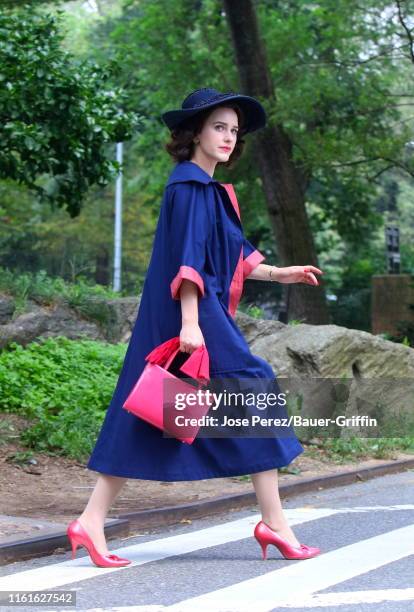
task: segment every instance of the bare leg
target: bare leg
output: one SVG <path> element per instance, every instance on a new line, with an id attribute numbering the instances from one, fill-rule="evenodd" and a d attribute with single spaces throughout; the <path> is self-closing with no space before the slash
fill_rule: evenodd
<path id="1" fill-rule="evenodd" d="M 99 474 L 95 487 L 84 510 L 78 519 L 92 540 L 97 550 L 101 554 L 109 554 L 104 533 L 104 522 L 111 505 L 127 479 L 127 478 L 112 476 L 104 474 Z"/>
<path id="2" fill-rule="evenodd" d="M 278 485 L 278 473 L 277 469 L 273 469 L 262 472 L 251 474 L 252 481 L 260 508 L 263 521 L 281 537 L 288 541 L 292 546 L 300 546 L 300 542 L 297 540 L 284 515 L 279 494 Z"/>

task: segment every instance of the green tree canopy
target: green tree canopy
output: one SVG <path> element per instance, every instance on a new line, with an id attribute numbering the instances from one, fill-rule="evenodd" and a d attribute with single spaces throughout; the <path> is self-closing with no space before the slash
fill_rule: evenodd
<path id="1" fill-rule="evenodd" d="M 411 145 L 413 124 L 410 111 L 414 103 L 409 79 L 412 69 L 408 36 L 400 22 L 395 3 L 384 0 L 365 0 L 357 3 L 346 0 L 325 0 L 319 3 L 310 3 L 306 0 L 264 0 L 255 4 L 261 33 L 265 42 L 275 96 L 267 105 L 269 121 L 282 129 L 291 143 L 291 155 L 302 178 L 301 184 L 307 203 L 316 203 L 334 223 L 341 236 L 359 244 L 381 220 L 375 220 L 374 204 L 382 189 L 382 175 L 392 169 L 398 169 L 403 177 L 414 177 L 414 158 Z M 235 63 L 233 45 L 221 0 L 130 0 L 125 3 L 122 17 L 98 24 L 90 41 L 102 59 L 119 55 L 120 70 L 116 76 L 118 83 L 127 82 L 138 110 L 147 117 L 144 131 L 138 135 L 136 149 L 152 170 L 144 189 L 153 181 L 161 181 L 166 166 L 163 145 L 167 135 L 159 116 L 167 108 L 178 108 L 188 92 L 199 87 L 211 86 L 223 91 L 239 89 L 239 77 Z M 261 186 L 256 183 L 257 171 L 253 162 L 258 157 L 252 146 L 249 160 L 242 159 L 232 172 L 218 170 L 219 175 L 237 183 L 240 203 L 248 200 L 254 221 L 264 208 Z M 158 167 L 161 171 L 161 179 L 153 169 Z"/>
<path id="2" fill-rule="evenodd" d="M 49 201 L 52 205 L 65 206 L 72 217 L 79 214 L 84 196 L 90 185 L 106 185 L 119 168 L 119 164 L 106 156 L 107 144 L 129 139 L 139 122 L 139 114 L 125 108 L 127 93 L 124 88 L 109 85 L 110 77 L 117 68 L 115 59 L 102 66 L 88 60 L 80 61 L 64 50 L 62 44 L 63 35 L 59 30 L 59 17 L 38 12 L 27 5 L 20 10 L 0 13 L 0 137 L 2 145 L 0 151 L 0 178 L 14 180 L 34 190 L 41 200 Z"/>

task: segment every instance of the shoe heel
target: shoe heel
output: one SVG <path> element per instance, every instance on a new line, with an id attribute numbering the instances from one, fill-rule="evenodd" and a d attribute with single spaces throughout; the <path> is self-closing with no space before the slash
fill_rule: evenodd
<path id="1" fill-rule="evenodd" d="M 266 560 L 267 558 L 267 549 L 268 543 L 264 542 L 263 542 L 258 538 L 256 537 L 257 542 L 258 542 L 261 547 L 262 551 L 262 556 L 263 560 Z"/>
<path id="2" fill-rule="evenodd" d="M 75 559 L 76 551 L 79 545 L 79 544 L 76 540 L 76 539 L 68 535 L 68 538 L 70 542 L 72 550 L 72 560 L 74 560 Z"/>

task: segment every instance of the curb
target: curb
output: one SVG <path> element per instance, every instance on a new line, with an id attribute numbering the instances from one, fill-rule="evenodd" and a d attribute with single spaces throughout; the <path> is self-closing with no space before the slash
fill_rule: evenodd
<path id="1" fill-rule="evenodd" d="M 123 514 L 111 519 L 111 525 L 105 525 L 105 535 L 110 539 L 116 537 L 129 535 L 131 528 L 138 529 L 172 524 L 177 523 L 184 519 L 199 518 L 231 510 L 236 510 L 257 505 L 257 499 L 254 491 L 247 493 L 217 497 L 210 500 L 172 506 L 142 510 L 137 512 Z M 315 491 L 360 482 L 381 476 L 400 472 L 414 468 L 414 458 L 395 461 L 386 464 L 318 477 L 303 479 L 293 483 L 280 484 L 279 492 L 281 499 L 311 491 Z M 20 561 L 64 551 L 71 549 L 65 531 L 57 533 L 18 540 L 0 545 L 0 565 L 5 565 L 12 562 Z"/>
<path id="2" fill-rule="evenodd" d="M 144 510 L 132 513 L 123 514 L 118 517 L 128 519 L 131 528 L 145 528 L 176 523 L 183 519 L 199 518 L 229 510 L 237 510 L 257 504 L 255 492 L 251 492 L 218 497 L 208 500 L 173 506 Z M 280 484 L 279 493 L 281 499 L 307 492 L 351 484 L 355 482 L 362 481 L 388 474 L 396 473 L 410 469 L 414 469 L 414 459 L 400 460 L 377 466 L 341 472 L 325 476 L 303 479 L 293 483 Z"/>

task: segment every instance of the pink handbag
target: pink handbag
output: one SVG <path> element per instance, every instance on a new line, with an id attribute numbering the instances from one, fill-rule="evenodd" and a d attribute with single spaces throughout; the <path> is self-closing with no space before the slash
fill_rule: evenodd
<path id="1" fill-rule="evenodd" d="M 121 407 L 183 442 L 190 444 L 194 441 L 200 427 L 199 423 L 183 422 L 184 418 L 199 419 L 207 414 L 212 402 L 201 389 L 201 385 L 209 383 L 209 356 L 205 344 L 198 348 L 189 355 L 185 363 L 179 367 L 179 371 L 196 380 L 198 388 L 171 373 L 168 369 L 180 351 L 180 337 L 174 337 L 161 344 L 151 351 L 144 359 L 148 362 L 124 403 Z M 174 398 L 177 393 L 189 394 L 196 393 L 201 402 L 195 402 L 195 405 L 186 405 L 182 411 L 174 407 Z M 180 417 L 180 423 L 176 422 L 175 417 Z M 165 383 L 169 380 L 175 382 Z"/>

